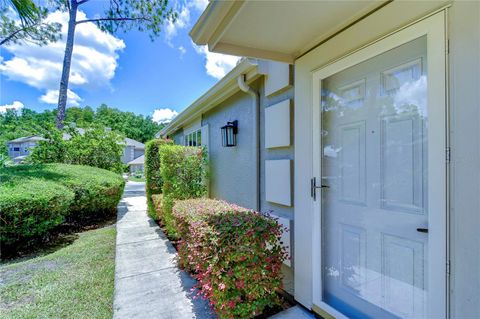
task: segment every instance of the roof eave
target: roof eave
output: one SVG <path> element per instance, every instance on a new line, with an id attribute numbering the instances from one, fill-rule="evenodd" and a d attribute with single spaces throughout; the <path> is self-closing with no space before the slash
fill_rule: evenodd
<path id="1" fill-rule="evenodd" d="M 195 44 L 200 45 L 207 45 L 211 46 L 214 45 L 212 41 L 219 38 L 226 26 L 232 21 L 234 16 L 238 13 L 240 9 L 244 4 L 246 0 L 228 1 L 221 1 L 211 0 L 208 5 L 189 33 L 190 36 Z"/>
<path id="2" fill-rule="evenodd" d="M 177 116 L 165 127 L 160 131 L 160 135 L 164 137 L 176 131 L 189 121 L 199 116 L 203 113 L 214 107 L 240 90 L 237 84 L 237 77 L 245 73 L 247 76 L 247 82 L 253 81 L 260 76 L 257 66 L 258 65 L 256 60 L 248 59 L 243 59 L 236 67 L 221 79 L 212 87 Z"/>

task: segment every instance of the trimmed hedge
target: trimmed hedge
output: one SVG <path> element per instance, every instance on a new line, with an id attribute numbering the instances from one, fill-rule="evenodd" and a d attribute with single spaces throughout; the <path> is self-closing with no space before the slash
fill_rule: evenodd
<path id="1" fill-rule="evenodd" d="M 74 198 L 74 193 L 64 186 L 52 181 L 30 180 L 26 183 L 4 183 L 0 184 L 0 221 L 1 225 L 0 242 L 7 246 L 24 239 L 43 235 L 53 228 L 61 224 L 64 220 L 69 211 L 68 209 Z"/>
<path id="2" fill-rule="evenodd" d="M 161 207 L 161 220 L 170 238 L 177 239 L 178 235 L 174 220 L 172 216 L 172 209 L 175 201 L 178 200 L 201 197 L 207 195 L 207 185 L 206 158 L 205 153 L 202 148 L 196 147 L 188 147 L 176 145 L 161 145 L 159 150 L 161 165 L 160 171 L 163 182 L 163 195 Z"/>
<path id="3" fill-rule="evenodd" d="M 112 172 L 94 167 L 63 164 L 42 164 L 38 165 L 20 165 L 0 169 L 0 225 L 2 230 L 0 237 L 2 245 L 9 246 L 34 237 L 40 237 L 46 235 L 48 231 L 62 223 L 67 219 L 80 221 L 114 212 L 123 192 L 125 182 L 121 176 Z"/>
<path id="4" fill-rule="evenodd" d="M 284 229 L 276 220 L 266 215 L 256 212 L 222 201 L 202 198 L 178 201 L 173 208 L 173 213 L 180 237 L 179 252 L 180 260 L 184 267 L 195 274 L 201 294 L 210 300 L 211 304 L 221 318 L 251 318 L 263 312 L 266 307 L 272 307 L 280 302 L 277 291 L 282 285 L 281 265 L 287 256 L 285 248 L 281 245 L 280 238 Z"/>
<path id="5" fill-rule="evenodd" d="M 149 216 L 158 221 L 155 212 L 151 196 L 162 192 L 162 187 L 163 183 L 160 171 L 160 159 L 159 150 L 160 146 L 167 144 L 173 144 L 173 140 L 161 139 L 155 139 L 146 143 L 145 148 L 145 170 L 146 188 Z"/>
<path id="6" fill-rule="evenodd" d="M 155 195 L 151 195 L 152 206 L 154 211 L 154 219 L 157 220 L 161 220 L 163 217 L 161 208 L 163 195 L 161 194 L 153 194 Z"/>

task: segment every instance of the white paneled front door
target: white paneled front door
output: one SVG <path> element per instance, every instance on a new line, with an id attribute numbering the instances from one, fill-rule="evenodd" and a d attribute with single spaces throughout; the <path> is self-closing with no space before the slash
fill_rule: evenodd
<path id="1" fill-rule="evenodd" d="M 314 259 L 316 264 L 314 278 L 314 304 L 328 312 L 353 318 L 437 318 L 445 315 L 446 275 L 446 238 L 445 89 L 445 56 L 443 31 L 444 17 L 441 13 L 403 30 L 314 73 L 314 110 L 316 107 L 314 149 L 316 177 L 317 193 L 315 207 L 318 216 L 315 232 Z"/>

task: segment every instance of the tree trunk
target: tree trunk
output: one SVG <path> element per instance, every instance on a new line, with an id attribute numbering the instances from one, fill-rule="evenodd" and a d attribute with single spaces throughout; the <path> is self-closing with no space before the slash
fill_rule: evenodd
<path id="1" fill-rule="evenodd" d="M 74 43 L 74 39 L 76 24 L 76 17 L 77 13 L 78 5 L 76 0 L 70 0 L 69 16 L 68 29 L 65 52 L 64 57 L 62 74 L 61 78 L 59 91 L 58 110 L 57 116 L 56 125 L 58 129 L 62 129 L 64 125 L 66 105 L 67 103 L 68 88 L 70 72 L 71 62 L 73 50 Z"/>

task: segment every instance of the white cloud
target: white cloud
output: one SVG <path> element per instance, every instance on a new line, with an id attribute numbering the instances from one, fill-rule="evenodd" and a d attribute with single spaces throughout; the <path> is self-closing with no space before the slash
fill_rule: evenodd
<path id="1" fill-rule="evenodd" d="M 185 29 L 190 23 L 190 6 L 191 5 L 187 4 L 176 10 L 179 12 L 177 18 L 175 22 L 169 21 L 166 23 L 165 30 L 165 36 L 167 43 L 171 46 L 173 46 L 171 42 L 171 41 L 177 34 L 179 29 Z"/>
<path id="2" fill-rule="evenodd" d="M 176 6 L 176 10 L 178 14 L 177 20 L 173 23 L 172 21 L 167 21 L 165 28 L 165 38 L 167 43 L 173 48 L 172 40 L 178 33 L 179 30 L 185 29 L 191 26 L 191 13 L 192 9 L 201 12 L 206 8 L 208 4 L 208 0 L 190 0 L 183 2 L 177 2 Z"/>
<path id="3" fill-rule="evenodd" d="M 40 99 L 41 101 L 50 100 L 52 96 L 51 90 L 57 90 L 60 82 L 67 29 L 68 13 L 57 11 L 49 14 L 48 21 L 62 23 L 62 40 L 43 46 L 38 46 L 27 43 L 20 45 L 14 44 L 4 47 L 14 56 L 7 60 L 0 61 L 0 70 L 8 79 L 24 83 L 46 92 Z M 112 35 L 102 32 L 94 23 L 85 23 L 77 26 L 75 37 L 70 77 L 70 89 L 75 90 L 78 86 L 86 89 L 106 86 L 110 86 L 110 80 L 114 77 L 117 66 L 118 56 L 117 52 L 125 48 L 124 42 Z M 71 92 L 72 106 L 82 100 L 75 93 Z M 78 11 L 77 20 L 87 19 L 85 13 Z"/>
<path id="4" fill-rule="evenodd" d="M 219 79 L 226 75 L 229 71 L 235 67 L 238 62 L 240 58 L 235 56 L 228 55 L 217 53 L 210 52 L 206 46 L 197 46 L 192 41 L 192 45 L 196 52 L 206 57 L 206 62 L 205 66 L 207 74 L 215 78 Z"/>
<path id="5" fill-rule="evenodd" d="M 19 101 L 15 101 L 11 104 L 9 104 L 0 106 L 0 113 L 4 113 L 8 110 L 14 110 L 16 111 L 22 109 L 24 106 L 25 105 L 21 102 Z"/>
<path id="6" fill-rule="evenodd" d="M 185 54 L 187 50 L 184 48 L 186 47 L 180 46 L 178 48 L 179 52 L 180 50 L 180 55 L 181 57 Z"/>
<path id="7" fill-rule="evenodd" d="M 190 2 L 191 6 L 198 10 L 198 11 L 203 12 L 208 5 L 209 1 L 210 0 L 191 0 Z"/>
<path id="8" fill-rule="evenodd" d="M 159 123 L 165 123 L 169 122 L 175 117 L 179 114 L 175 111 L 169 108 L 160 108 L 162 109 L 158 109 L 154 110 L 152 118 L 153 121 Z"/>
<path id="9" fill-rule="evenodd" d="M 42 95 L 38 100 L 47 104 L 54 104 L 54 105 L 58 103 L 59 94 L 59 90 L 48 90 L 46 94 Z M 67 106 L 79 106 L 79 101 L 80 103 L 83 99 L 78 96 L 77 94 L 70 90 L 68 90 L 67 93 Z"/>

